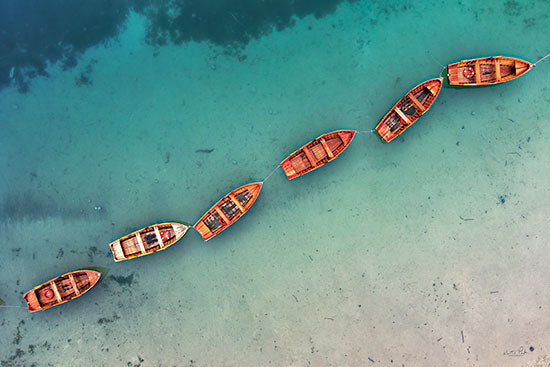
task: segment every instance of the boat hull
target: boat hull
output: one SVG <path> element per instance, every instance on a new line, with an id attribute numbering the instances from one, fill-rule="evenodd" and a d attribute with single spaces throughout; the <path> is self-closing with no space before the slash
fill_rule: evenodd
<path id="1" fill-rule="evenodd" d="M 90 270 L 77 270 L 62 275 L 40 285 L 25 293 L 23 297 L 27 303 L 29 312 L 34 312 L 47 309 L 54 306 L 64 303 L 70 300 L 81 296 L 95 285 L 101 277 L 101 273 Z"/>
<path id="2" fill-rule="evenodd" d="M 113 254 L 114 261 L 117 262 L 147 255 L 165 249 L 181 239 L 186 233 L 189 228 L 187 225 L 176 222 L 167 222 L 152 225 L 131 233 L 117 240 L 110 243 L 109 246 Z"/>
<path id="3" fill-rule="evenodd" d="M 438 96 L 443 84 L 443 78 L 436 78 L 425 81 L 413 88 L 402 98 L 398 101 L 382 119 L 376 127 L 375 131 L 381 138 L 384 142 L 389 143 L 411 126 L 424 114 L 428 111 Z"/>
<path id="4" fill-rule="evenodd" d="M 280 164 L 288 179 L 290 180 L 303 175 L 314 170 L 335 159 L 347 148 L 357 132 L 353 130 L 339 130 L 333 132 L 327 133 L 320 136 L 314 140 L 306 144 L 283 160 Z"/>
<path id="5" fill-rule="evenodd" d="M 220 200 L 198 220 L 194 227 L 205 241 L 207 241 L 223 231 L 236 222 L 241 216 L 247 212 L 256 200 L 262 188 L 263 182 L 255 182 L 240 187 L 230 192 Z"/>
<path id="6" fill-rule="evenodd" d="M 515 79 L 523 75 L 533 68 L 535 65 L 527 61 L 512 57 L 499 56 L 488 57 L 465 60 L 447 65 L 447 81 L 449 85 L 468 86 L 483 86 L 504 83 Z"/>

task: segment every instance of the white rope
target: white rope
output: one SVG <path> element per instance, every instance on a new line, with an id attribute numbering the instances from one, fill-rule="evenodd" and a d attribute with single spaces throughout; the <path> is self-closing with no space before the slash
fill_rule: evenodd
<path id="1" fill-rule="evenodd" d="M 535 66 L 540 62 L 549 57 L 550 57 L 550 53 L 548 54 L 542 58 L 538 60 L 538 61 L 534 63 Z"/>
<path id="2" fill-rule="evenodd" d="M 26 309 L 27 307 L 20 306 L 4 305 L 0 305 L 0 308 L 21 308 Z"/>
<path id="3" fill-rule="evenodd" d="M 279 167 L 279 165 L 277 165 L 271 172 L 268 176 L 266 176 L 262 182 L 263 183 L 265 183 L 270 177 Z"/>
<path id="4" fill-rule="evenodd" d="M 429 50 L 428 53 L 432 59 L 444 69 L 446 67 L 440 63 L 431 53 Z"/>

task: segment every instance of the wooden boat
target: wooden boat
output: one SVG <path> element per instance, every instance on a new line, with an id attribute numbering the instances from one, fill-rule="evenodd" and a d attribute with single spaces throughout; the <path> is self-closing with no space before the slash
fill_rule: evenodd
<path id="1" fill-rule="evenodd" d="M 352 130 L 339 130 L 322 135 L 310 142 L 291 154 L 284 160 L 280 164 L 286 175 L 289 180 L 305 174 L 318 168 L 334 159 L 346 149 L 354 138 L 356 131 Z"/>
<path id="2" fill-rule="evenodd" d="M 183 237 L 189 228 L 187 225 L 175 222 L 170 222 L 152 225 L 131 233 L 113 242 L 109 245 L 113 254 L 113 257 L 116 262 L 142 256 L 165 249 L 179 240 Z"/>
<path id="3" fill-rule="evenodd" d="M 488 57 L 465 60 L 447 65 L 447 80 L 449 85 L 474 86 L 479 86 L 503 83 L 514 79 L 526 73 L 536 65 L 514 57 L 496 56 L 494 57 Z"/>
<path id="4" fill-rule="evenodd" d="M 33 312 L 43 310 L 66 302 L 82 295 L 95 285 L 101 277 L 101 273 L 90 270 L 78 270 L 67 273 L 42 284 L 27 292 L 23 296 L 28 305 L 28 311 Z"/>
<path id="5" fill-rule="evenodd" d="M 238 220 L 242 215 L 248 211 L 259 195 L 264 182 L 255 182 L 240 187 L 230 192 L 220 200 L 208 211 L 200 219 L 194 226 L 201 236 L 206 241 L 223 231 Z"/>
<path id="6" fill-rule="evenodd" d="M 420 118 L 423 114 L 427 112 L 439 94 L 442 86 L 443 78 L 436 78 L 425 81 L 412 89 L 402 98 L 398 101 L 382 119 L 375 129 L 376 133 L 386 142 L 389 142 L 402 133 Z"/>

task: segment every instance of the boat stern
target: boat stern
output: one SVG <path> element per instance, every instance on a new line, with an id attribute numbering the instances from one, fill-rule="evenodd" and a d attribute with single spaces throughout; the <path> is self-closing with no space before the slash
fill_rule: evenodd
<path id="1" fill-rule="evenodd" d="M 458 76 L 458 64 L 460 63 L 455 63 L 447 65 L 446 70 L 446 76 L 447 84 L 450 85 L 458 85 L 457 78 L 458 80 L 457 74 Z"/>
<path id="2" fill-rule="evenodd" d="M 23 298 L 27 303 L 28 308 L 28 312 L 35 312 L 41 310 L 42 310 L 42 308 L 39 303 L 36 294 L 35 289 L 32 289 L 26 293 L 22 296 Z"/>
<path id="3" fill-rule="evenodd" d="M 204 241 L 208 241 L 210 238 L 214 237 L 214 233 L 206 226 L 204 222 L 203 223 L 204 218 L 202 218 L 192 227 L 200 234 Z"/>
<path id="4" fill-rule="evenodd" d="M 120 240 L 117 240 L 109 244 L 111 250 L 113 254 L 113 258 L 115 262 L 118 262 L 126 259 L 126 257 L 122 249 L 122 248 Z"/>
<path id="5" fill-rule="evenodd" d="M 385 125 L 382 120 L 375 128 L 372 132 L 377 135 L 383 143 L 388 143 L 392 141 L 397 135 L 398 134 L 393 134 Z"/>

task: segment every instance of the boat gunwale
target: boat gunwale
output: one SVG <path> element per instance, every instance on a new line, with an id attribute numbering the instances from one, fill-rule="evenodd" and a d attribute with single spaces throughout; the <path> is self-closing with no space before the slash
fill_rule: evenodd
<path id="1" fill-rule="evenodd" d="M 80 297 L 96 285 L 101 277 L 101 273 L 94 270 L 84 269 L 80 269 L 65 273 L 40 284 L 34 287 L 23 295 L 22 296 L 27 303 L 29 313 L 48 309 L 55 306 L 60 305 L 76 298 Z M 75 273 L 84 273 L 85 273 L 90 281 L 89 286 L 80 288 L 79 287 L 80 294 L 73 293 L 69 296 L 65 297 L 61 297 L 61 301 L 56 300 L 44 306 L 40 303 L 38 292 L 41 289 L 49 285 L 51 290 L 51 283 L 56 281 L 61 278 L 69 277 L 69 274 L 75 275 Z M 36 302 L 37 308 L 31 309 L 31 303 Z M 30 296 L 32 299 L 28 299 Z"/>
<path id="2" fill-rule="evenodd" d="M 172 245 L 181 239 L 187 232 L 191 226 L 185 223 L 181 222 L 172 221 L 170 222 L 166 222 L 156 223 L 142 228 L 117 239 L 109 244 L 109 248 L 110 248 L 113 254 L 113 258 L 115 262 L 133 259 L 134 258 L 148 255 L 159 251 L 164 250 Z M 154 230 L 155 227 L 159 227 L 162 226 L 170 226 L 175 235 L 173 238 L 165 242 L 164 241 L 162 246 L 158 245 L 157 244 L 158 248 L 152 250 L 148 249 L 145 253 L 139 252 L 135 254 L 130 255 L 123 258 L 117 258 L 113 247 L 118 243 L 124 255 L 122 242 L 136 236 L 138 233 L 141 239 L 141 234 L 150 230 Z M 181 225 L 186 229 L 182 233 L 178 235 L 174 228 L 174 224 Z"/>
<path id="3" fill-rule="evenodd" d="M 207 241 L 216 236 L 232 225 L 247 213 L 258 198 L 260 193 L 263 186 L 263 182 L 257 181 L 259 182 L 252 182 L 241 186 L 229 192 L 220 199 L 207 211 L 203 214 L 200 218 L 192 227 L 200 234 L 204 241 Z M 255 195 L 253 195 L 251 200 L 244 206 L 246 210 L 243 213 L 239 208 L 239 214 L 235 215 L 237 216 L 227 224 L 221 227 L 214 231 L 210 230 L 204 221 L 204 220 L 215 212 L 217 207 L 221 210 L 220 205 L 227 199 L 232 200 L 229 196 L 231 193 L 235 196 L 239 194 L 238 191 L 243 190 L 248 187 L 257 188 Z M 197 227 L 201 222 L 210 232 L 206 234 L 211 236 L 205 238 L 201 232 Z"/>
<path id="4" fill-rule="evenodd" d="M 462 60 L 452 63 L 448 64 L 445 69 L 446 73 L 446 81 L 449 86 L 454 87 L 480 87 L 487 86 L 496 85 L 512 81 L 517 79 L 522 76 L 526 74 L 536 66 L 536 64 L 534 64 L 529 61 L 513 56 L 508 56 L 498 55 L 496 56 L 483 56 L 475 58 L 466 59 Z M 505 60 L 517 62 L 521 63 L 526 65 L 526 70 L 520 74 L 504 80 L 487 82 L 481 82 L 463 83 L 451 82 L 450 77 L 450 70 L 455 68 L 459 68 L 460 64 L 474 63 L 477 61 L 488 61 L 493 59 L 496 60 Z"/>
<path id="5" fill-rule="evenodd" d="M 383 142 L 388 143 L 392 141 L 399 136 L 405 132 L 408 128 L 412 126 L 425 114 L 430 110 L 432 106 L 435 102 L 438 97 L 440 92 L 443 88 L 444 77 L 437 77 L 426 80 L 415 86 L 409 90 L 392 106 L 375 127 L 374 132 L 381 138 Z M 433 99 L 428 105 L 425 110 L 421 112 L 419 116 L 413 119 L 411 116 L 411 123 L 406 125 L 399 133 L 395 134 L 392 133 L 390 140 L 386 140 L 378 131 L 381 126 L 389 117 L 402 102 L 415 90 L 422 87 L 423 88 L 425 87 L 429 89 L 428 85 L 433 83 L 438 85 L 437 91 L 433 95 Z M 400 122 L 402 121 L 400 117 Z M 399 130 L 400 128 L 396 129 Z"/>
<path id="6" fill-rule="evenodd" d="M 309 141 L 293 152 L 280 162 L 279 167 L 280 165 L 289 180 L 302 176 L 316 169 L 321 167 L 337 158 L 341 154 L 347 149 L 353 140 L 358 130 L 344 129 L 339 129 L 341 130 L 336 130 L 325 133 L 312 140 Z M 287 163 L 291 165 L 290 160 L 298 156 L 302 152 L 304 148 L 308 149 L 317 144 L 322 144 L 320 140 L 323 139 L 327 139 L 329 135 L 335 135 L 342 140 L 343 147 L 338 153 L 332 152 L 333 156 L 332 158 L 328 155 L 317 162 L 314 165 L 310 162 L 311 167 L 310 167 L 299 173 L 296 173 L 293 177 L 289 177 L 286 172 L 284 168 L 283 164 Z M 343 139 L 340 134 L 341 132 L 347 133 L 351 133 L 351 137 L 347 143 Z"/>

